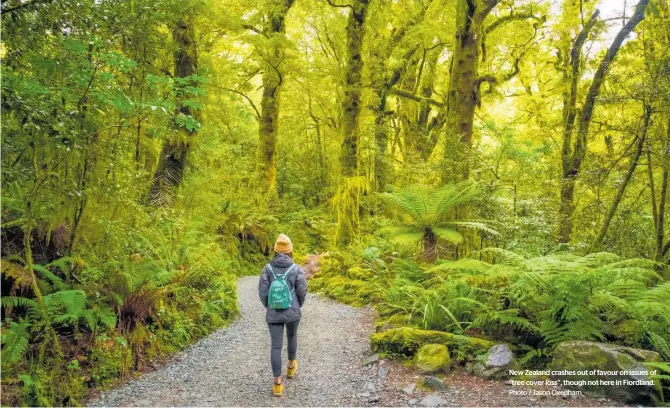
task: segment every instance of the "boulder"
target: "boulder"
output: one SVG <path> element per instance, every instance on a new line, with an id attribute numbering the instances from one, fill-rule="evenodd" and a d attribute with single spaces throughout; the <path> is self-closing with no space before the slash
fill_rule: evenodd
<path id="1" fill-rule="evenodd" d="M 371 339 L 372 346 L 375 351 L 398 355 L 413 356 L 420 347 L 425 344 L 441 344 L 446 346 L 451 350 L 459 350 L 461 355 L 476 355 L 484 352 L 495 344 L 483 339 L 439 331 L 417 329 L 408 327 L 402 327 L 387 330 L 382 332 L 372 334 Z"/>
<path id="2" fill-rule="evenodd" d="M 569 384 L 563 385 L 567 388 L 577 389 L 590 396 L 598 396 L 621 400 L 631 403 L 646 404 L 652 404 L 657 392 L 652 380 L 643 373 L 634 373 L 634 371 L 649 371 L 642 362 L 649 361 L 661 361 L 659 354 L 652 351 L 627 347 L 611 344 L 586 341 L 566 341 L 559 344 L 555 350 L 553 359 L 551 363 L 552 379 L 578 381 L 582 380 L 594 382 L 580 385 Z M 556 375 L 555 371 L 575 371 L 574 375 Z M 607 381 L 622 381 L 617 385 L 601 384 Z M 591 376 L 587 373 L 594 370 L 602 371 Z"/>
<path id="3" fill-rule="evenodd" d="M 425 376 L 416 384 L 420 387 L 425 389 L 432 390 L 442 391 L 446 390 L 446 385 L 439 379 L 435 377 L 429 376 Z"/>
<path id="4" fill-rule="evenodd" d="M 418 370 L 424 374 L 429 374 L 441 371 L 447 372 L 450 369 L 451 361 L 448 348 L 444 345 L 440 344 L 425 344 L 419 348 L 415 356 L 415 363 Z"/>
<path id="5" fill-rule="evenodd" d="M 496 344 L 487 351 L 483 358 L 483 360 L 475 365 L 473 371 L 475 375 L 488 379 L 501 379 L 509 377 L 509 370 L 517 368 L 517 363 L 513 353 L 506 344 Z"/>

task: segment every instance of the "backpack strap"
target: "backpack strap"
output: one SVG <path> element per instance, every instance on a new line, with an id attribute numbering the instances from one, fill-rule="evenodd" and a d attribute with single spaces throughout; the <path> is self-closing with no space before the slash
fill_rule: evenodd
<path id="1" fill-rule="evenodd" d="M 294 262 L 282 275 L 285 279 L 291 271 L 295 268 L 296 264 Z M 275 279 L 277 278 L 277 276 L 274 271 L 270 263 L 268 263 L 267 266 L 270 271 Z"/>
<path id="2" fill-rule="evenodd" d="M 274 272 L 273 268 L 272 268 L 270 263 L 268 263 L 267 266 L 268 268 L 272 274 L 274 279 L 276 279 L 276 274 Z"/>

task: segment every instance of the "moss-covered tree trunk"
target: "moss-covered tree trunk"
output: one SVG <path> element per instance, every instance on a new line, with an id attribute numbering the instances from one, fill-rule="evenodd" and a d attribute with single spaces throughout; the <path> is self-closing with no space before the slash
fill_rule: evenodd
<path id="1" fill-rule="evenodd" d="M 295 0 L 280 0 L 269 9 L 266 26 L 263 31 L 263 35 L 268 39 L 271 48 L 266 51 L 264 72 L 262 77 L 263 87 L 259 128 L 259 141 L 257 157 L 261 191 L 264 194 L 275 191 L 277 170 L 276 161 L 277 138 L 278 132 L 278 120 L 280 105 L 280 93 L 283 81 L 283 77 L 280 65 L 285 56 L 285 43 L 284 39 L 285 29 L 285 17 Z"/>
<path id="2" fill-rule="evenodd" d="M 344 96 L 342 103 L 342 110 L 343 114 L 341 125 L 342 138 L 340 156 L 340 179 L 338 191 L 338 224 L 336 242 L 341 245 L 346 245 L 352 241 L 356 232 L 359 207 L 358 196 L 355 192 L 360 190 L 360 181 L 356 179 L 358 175 L 358 167 L 359 119 L 361 109 L 362 79 L 363 65 L 362 52 L 366 18 L 368 10 L 368 0 L 354 0 L 351 6 L 346 29 L 346 74 Z"/>
<path id="3" fill-rule="evenodd" d="M 431 118 L 432 106 L 427 100 L 433 96 L 436 78 L 437 63 L 443 47 L 439 47 L 427 53 L 423 72 L 424 72 L 420 88 L 420 93 L 423 98 L 419 105 L 417 121 L 419 132 L 419 138 L 417 150 L 422 160 L 426 162 L 433 152 L 438 140 L 438 135 L 445 123 L 444 109 Z"/>
<path id="4" fill-rule="evenodd" d="M 399 65 L 386 75 L 383 75 L 387 72 L 386 61 L 390 56 L 391 49 L 389 49 L 385 55 L 376 55 L 373 51 L 373 56 L 375 56 L 380 60 L 378 69 L 373 69 L 373 83 L 376 89 L 377 101 L 374 111 L 375 117 L 375 141 L 376 145 L 375 156 L 375 191 L 383 191 L 386 184 L 389 171 L 387 152 L 387 148 L 389 140 L 388 116 L 392 113 L 387 110 L 387 99 L 393 86 L 397 84 L 411 63 L 405 63 Z M 403 54 L 403 61 L 410 61 L 412 56 L 417 51 L 415 46 Z M 396 45 L 392 43 L 391 46 Z"/>
<path id="5" fill-rule="evenodd" d="M 483 31 L 483 23 L 485 19 L 500 0 L 457 0 L 456 15 L 456 31 L 454 41 L 454 52 L 451 67 L 450 80 L 447 97 L 446 131 L 447 137 L 451 142 L 445 150 L 445 164 L 452 161 L 455 174 L 451 175 L 457 179 L 467 179 L 469 175 L 468 154 L 472 143 L 473 127 L 475 109 L 479 103 L 479 85 L 481 81 L 478 77 L 478 69 Z M 450 178 L 446 170 L 445 179 Z"/>
<path id="6" fill-rule="evenodd" d="M 561 201 L 559 211 L 559 242 L 564 243 L 570 242 L 573 228 L 572 219 L 575 210 L 574 199 L 575 182 L 579 175 L 582 163 L 586 155 L 589 129 L 597 98 L 606 77 L 606 73 L 619 50 L 624 40 L 644 18 L 644 12 L 650 0 L 640 0 L 632 16 L 620 30 L 600 62 L 583 104 L 579 118 L 577 132 L 573 146 L 572 140 L 574 118 L 576 114 L 574 105 L 569 105 L 570 111 L 566 114 L 567 120 L 565 124 L 562 157 L 563 172 L 561 184 Z M 576 84 L 578 80 L 574 72 L 576 54 L 573 54 L 573 72 L 572 83 Z M 572 91 L 569 98 L 576 100 L 576 89 L 573 95 Z M 578 51 L 581 55 L 581 46 Z"/>
<path id="7" fill-rule="evenodd" d="M 161 151 L 157 168 L 154 174 L 153 183 L 148 201 L 153 205 L 171 205 L 182 180 L 187 156 L 195 130 L 189 130 L 177 124 L 177 135 L 165 141 Z M 176 81 L 180 78 L 189 77 L 197 73 L 197 59 L 196 42 L 193 22 L 188 19 L 179 19 L 172 30 L 172 36 L 177 48 L 174 53 L 174 76 Z M 194 116 L 191 107 L 184 105 L 178 96 L 176 116 Z"/>

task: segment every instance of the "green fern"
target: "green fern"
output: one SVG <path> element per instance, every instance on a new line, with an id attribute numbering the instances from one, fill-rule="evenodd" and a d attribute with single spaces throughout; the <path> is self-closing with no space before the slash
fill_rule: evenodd
<path id="1" fill-rule="evenodd" d="M 454 243 L 461 243 L 464 239 L 458 228 L 476 229 L 491 234 L 497 235 L 498 233 L 484 223 L 475 221 L 458 221 L 451 219 L 454 208 L 470 203 L 477 199 L 480 194 L 478 186 L 473 183 L 461 183 L 436 188 L 420 185 L 393 193 L 380 193 L 378 197 L 392 208 L 399 212 L 402 218 L 403 225 L 383 228 L 377 231 L 380 235 L 388 235 L 392 241 L 402 245 L 422 243 L 424 254 L 430 259 L 435 259 L 437 255 L 437 243 L 439 239 Z"/>
<path id="2" fill-rule="evenodd" d="M 2 342 L 2 351 L 1 353 L 3 366 L 15 363 L 20 360 L 27 351 L 30 337 L 28 330 L 29 322 L 27 319 L 20 319 L 18 323 L 12 320 L 9 321 L 9 326 L 2 329 L 1 344 Z"/>

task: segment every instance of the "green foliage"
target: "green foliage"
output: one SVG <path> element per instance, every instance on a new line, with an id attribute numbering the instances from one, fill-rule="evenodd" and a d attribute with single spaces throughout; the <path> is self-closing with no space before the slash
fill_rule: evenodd
<path id="1" fill-rule="evenodd" d="M 29 341 L 28 320 L 22 319 L 18 322 L 10 321 L 7 328 L 3 328 L 2 335 L 2 358 L 3 368 L 5 365 L 15 363 L 21 359 L 27 350 Z"/>
<path id="2" fill-rule="evenodd" d="M 468 117 L 453 118 L 462 109 L 447 109 L 453 79 L 461 84 L 447 57 L 459 51 L 454 30 L 467 24 L 456 17 L 457 2 L 369 2 L 358 72 L 346 72 L 348 12 L 317 0 L 294 1 L 278 33 L 266 35 L 281 5 L 259 0 L 116 1 L 2 1 L 2 201 L 2 405 L 80 405 L 91 387 L 106 387 L 140 369 L 151 359 L 177 351 L 229 322 L 237 313 L 235 278 L 255 273 L 269 258 L 276 233 L 284 232 L 293 238 L 296 262 L 321 253 L 321 269 L 310 283 L 310 289 L 352 305 L 376 304 L 379 329 L 411 328 L 467 338 L 479 336 L 515 344 L 525 363 L 540 366 L 548 360 L 556 343 L 568 339 L 593 339 L 653 349 L 670 360 L 669 259 L 667 206 L 669 137 L 665 107 L 669 105 L 667 6 L 651 2 L 637 35 L 630 35 L 608 70 L 593 116 L 581 171 L 575 176 L 572 242 L 556 243 L 564 172 L 560 139 L 566 119 L 561 104 L 569 79 L 569 52 L 595 2 L 564 3 L 550 14 L 549 3 L 499 5 L 490 12 L 504 24 L 493 23 L 471 73 L 477 85 L 460 93 L 474 96 Z M 346 175 L 342 171 L 342 131 L 350 113 L 341 107 L 353 88 L 345 89 L 348 77 L 364 85 L 354 103 L 362 108 L 345 147 L 354 149 Z M 583 52 L 578 72 L 580 98 L 603 53 Z M 630 167 L 631 147 L 645 135 L 644 154 L 623 195 L 616 196 Z M 586 254 L 613 204 L 618 204 L 602 246 L 607 252 Z M 597 24 L 588 37 L 594 49 L 607 49 L 614 25 Z M 260 193 L 259 168 L 276 165 L 271 191 Z M 158 205 L 150 198 L 153 187 L 166 180 L 173 184 L 166 189 L 173 198 Z M 548 17 L 507 20 L 511 10 Z M 450 125 L 474 129 L 459 139 Z M 259 133 L 269 122 L 272 134 L 261 141 Z M 469 348 L 455 350 L 457 360 L 465 360 Z M 189 35 L 180 38 L 176 25 L 184 25 Z M 639 115 L 652 112 L 646 129 Z M 280 82 L 270 96 L 268 80 Z M 194 69 L 180 77 L 182 64 Z M 165 178 L 156 176 L 167 161 Z"/>
<path id="3" fill-rule="evenodd" d="M 495 231 L 482 222 L 464 221 L 454 221 L 454 215 L 458 207 L 475 201 L 481 193 L 479 187 L 473 183 L 462 183 L 453 185 L 446 185 L 437 189 L 426 186 L 420 185 L 393 193 L 380 193 L 379 197 L 403 216 L 405 225 L 384 227 L 377 232 L 384 234 L 388 234 L 393 241 L 401 245 L 416 243 L 422 241 L 424 253 L 434 258 L 437 254 L 437 238 L 453 243 L 463 243 L 463 236 L 457 229 L 458 227 L 476 229 L 491 234 L 498 235 Z"/>

